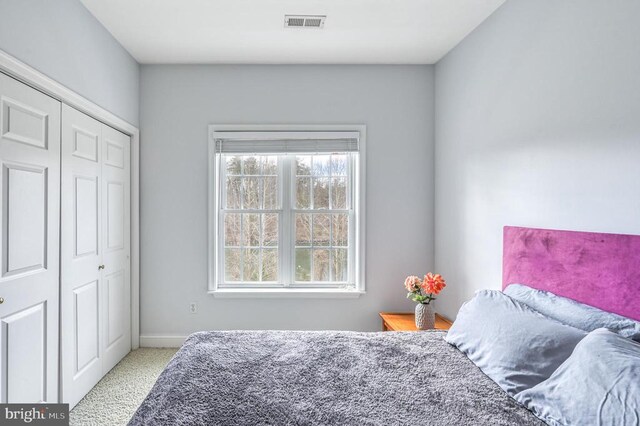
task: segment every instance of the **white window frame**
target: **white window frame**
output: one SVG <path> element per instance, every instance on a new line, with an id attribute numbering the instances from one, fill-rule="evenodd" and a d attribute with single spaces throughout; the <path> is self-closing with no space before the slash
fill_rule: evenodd
<path id="1" fill-rule="evenodd" d="M 208 201 L 209 235 L 208 248 L 208 292 L 216 297 L 300 297 L 353 298 L 365 294 L 365 194 L 366 126 L 362 125 L 209 125 L 209 162 Z M 219 192 L 221 188 L 216 178 L 219 174 L 216 149 L 216 141 L 223 132 L 227 136 L 231 132 L 359 132 L 358 160 L 351 163 L 350 176 L 353 180 L 350 193 L 354 226 L 349 228 L 349 245 L 353 244 L 353 250 L 349 249 L 350 281 L 355 282 L 355 287 L 349 288 L 339 287 L 334 283 L 307 283 L 283 282 L 271 287 L 260 284 L 256 286 L 229 286 L 219 287 L 219 273 L 223 270 L 219 265 L 220 257 L 217 252 L 217 245 L 220 239 L 219 230 L 220 216 L 218 203 L 221 198 Z M 281 203 L 290 203 L 291 181 L 294 177 L 295 170 L 283 170 L 281 177 L 280 192 L 279 197 Z M 279 250 L 283 247 L 283 239 L 288 238 L 292 235 L 294 224 L 292 218 L 284 218 L 280 225 L 285 227 L 280 231 Z M 287 252 L 280 257 L 280 267 L 287 265 L 293 270 L 292 254 Z M 294 208 L 283 210 L 294 214 Z M 310 214 L 316 210 L 304 210 Z M 281 258 L 288 255 L 287 261 Z M 291 269 L 291 278 L 295 276 Z M 278 168 L 282 168 L 281 161 Z"/>

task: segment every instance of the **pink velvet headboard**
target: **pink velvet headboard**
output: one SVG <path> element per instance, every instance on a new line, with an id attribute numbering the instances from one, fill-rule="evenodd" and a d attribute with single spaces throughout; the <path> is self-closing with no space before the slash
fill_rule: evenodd
<path id="1" fill-rule="evenodd" d="M 538 229 L 505 226 L 504 231 L 503 256 L 503 289 L 514 283 L 523 284 L 536 289 L 545 290 L 561 296 L 636 320 L 640 320 L 640 236 Z"/>

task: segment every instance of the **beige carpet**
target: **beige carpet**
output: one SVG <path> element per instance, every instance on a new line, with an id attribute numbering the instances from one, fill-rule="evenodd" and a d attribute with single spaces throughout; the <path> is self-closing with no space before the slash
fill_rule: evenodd
<path id="1" fill-rule="evenodd" d="M 131 352 L 118 364 L 82 399 L 70 413 L 70 426 L 87 426 L 92 425 L 107 426 L 126 425 L 155 382 L 158 376 L 178 349 L 162 349 L 142 348 Z"/>

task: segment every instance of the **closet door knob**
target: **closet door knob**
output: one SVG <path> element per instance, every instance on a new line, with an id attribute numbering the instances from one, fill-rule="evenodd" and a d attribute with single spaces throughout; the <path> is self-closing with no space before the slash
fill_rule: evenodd
<path id="1" fill-rule="evenodd" d="M 105 265 L 99 265 L 98 268 L 98 270 L 102 270 L 105 269 Z"/>
<path id="2" fill-rule="evenodd" d="M 4 303 L 4 298 L 2 297 L 0 297 L 0 304 Z"/>

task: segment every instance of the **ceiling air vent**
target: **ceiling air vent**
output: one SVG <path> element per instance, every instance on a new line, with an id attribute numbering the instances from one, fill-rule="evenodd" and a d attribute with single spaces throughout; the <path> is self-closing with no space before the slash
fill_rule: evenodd
<path id="1" fill-rule="evenodd" d="M 323 28 L 326 17 L 325 15 L 285 15 L 284 26 L 290 28 Z"/>

